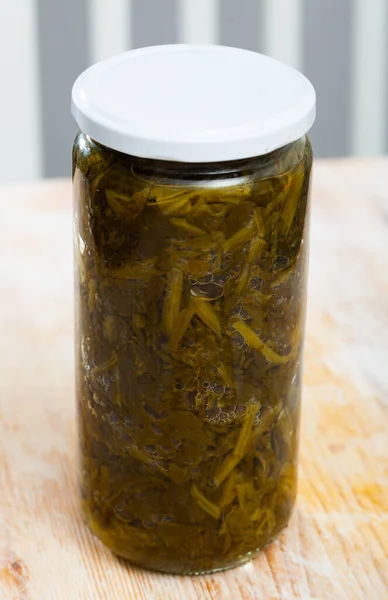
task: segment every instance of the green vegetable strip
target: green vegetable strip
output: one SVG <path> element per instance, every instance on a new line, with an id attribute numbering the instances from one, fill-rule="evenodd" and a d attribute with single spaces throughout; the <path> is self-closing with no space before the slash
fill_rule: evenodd
<path id="1" fill-rule="evenodd" d="M 245 264 L 242 270 L 235 289 L 235 294 L 236 296 L 240 296 L 242 291 L 244 289 L 249 277 L 250 268 L 248 264 Z"/>
<path id="2" fill-rule="evenodd" d="M 191 493 L 193 498 L 200 507 L 207 513 L 216 519 L 219 519 L 221 515 L 221 511 L 220 507 L 208 500 L 198 488 L 194 483 L 191 488 Z"/>
<path id="3" fill-rule="evenodd" d="M 110 491 L 110 469 L 106 465 L 102 465 L 100 469 L 100 491 L 103 497 L 104 496 L 108 496 Z"/>
<path id="4" fill-rule="evenodd" d="M 179 467 L 179 466 L 172 463 L 169 467 L 169 476 L 171 480 L 175 483 L 179 484 L 183 481 L 187 474 L 188 469 L 186 468 Z"/>
<path id="5" fill-rule="evenodd" d="M 302 169 L 294 179 L 289 192 L 286 198 L 282 213 L 282 218 L 284 223 L 283 232 L 287 236 L 294 220 L 297 208 L 299 202 L 304 181 L 304 174 Z"/>
<path id="6" fill-rule="evenodd" d="M 271 287 L 275 288 L 276 287 L 287 282 L 292 275 L 292 272 L 289 272 L 291 271 L 287 269 L 282 272 L 280 272 L 280 274 L 276 279 L 271 282 Z"/>
<path id="7" fill-rule="evenodd" d="M 221 485 L 239 463 L 244 457 L 247 451 L 251 438 L 250 434 L 258 411 L 258 405 L 254 404 L 250 404 L 247 414 L 244 420 L 238 436 L 237 442 L 231 454 L 224 460 L 214 478 L 217 486 Z"/>
<path id="8" fill-rule="evenodd" d="M 169 221 L 175 226 L 190 234 L 198 236 L 205 235 L 206 233 L 204 230 L 199 228 L 200 227 L 195 226 L 190 223 L 185 219 L 184 218 L 172 217 Z"/>
<path id="9" fill-rule="evenodd" d="M 254 211 L 254 220 L 255 222 L 258 235 L 261 239 L 265 237 L 265 226 L 263 209 L 261 207 L 257 207 Z"/>
<path id="10" fill-rule="evenodd" d="M 233 470 L 225 482 L 222 495 L 220 502 L 220 506 L 223 508 L 229 504 L 235 499 L 237 492 L 236 493 L 237 471 Z"/>
<path id="11" fill-rule="evenodd" d="M 91 279 L 90 278 L 89 283 L 89 284 L 88 307 L 91 314 L 94 310 L 95 304 L 95 297 L 97 286 L 96 281 L 95 279 Z"/>
<path id="12" fill-rule="evenodd" d="M 171 339 L 171 349 L 177 349 L 188 328 L 193 317 L 195 313 L 194 306 L 192 302 L 186 309 L 182 310 L 178 316 L 177 321 L 174 326 L 173 333 Z"/>
<path id="13" fill-rule="evenodd" d="M 79 275 L 79 280 L 82 287 L 85 284 L 86 278 L 86 273 L 82 254 L 78 245 L 76 243 L 75 248 L 75 258 L 77 263 Z"/>
<path id="14" fill-rule="evenodd" d="M 156 257 L 145 260 L 142 263 L 128 264 L 118 268 L 114 268 L 110 270 L 110 275 L 117 279 L 138 279 L 142 280 L 147 281 L 151 280 L 153 276 L 161 274 L 159 270 L 154 267 L 158 257 Z"/>
<path id="15" fill-rule="evenodd" d="M 238 248 L 240 248 L 246 244 L 252 237 L 256 231 L 256 226 L 254 220 L 245 227 L 241 229 L 224 243 L 224 252 L 227 253 Z"/>
<path id="16" fill-rule="evenodd" d="M 114 278 L 118 279 L 139 280 L 148 281 L 152 279 L 156 275 L 161 273 L 156 269 L 151 269 L 147 270 L 143 267 L 135 265 L 128 265 L 128 266 L 111 270 L 111 274 Z"/>
<path id="17" fill-rule="evenodd" d="M 252 519 L 252 521 L 260 521 L 254 533 L 259 536 L 263 533 L 264 530 L 271 531 L 274 525 L 275 520 L 274 519 L 274 515 L 272 510 L 260 507 L 260 514 L 257 510 Z"/>
<path id="18" fill-rule="evenodd" d="M 276 412 L 273 408 L 267 407 L 263 407 L 260 412 L 260 419 L 258 425 L 254 429 L 253 433 L 253 437 L 256 438 L 271 429 L 272 426 L 276 417 Z"/>
<path id="19" fill-rule="evenodd" d="M 109 342 L 113 344 L 115 340 L 115 320 L 113 316 L 114 315 L 104 315 L 103 320 L 103 329 L 104 335 Z"/>
<path id="20" fill-rule="evenodd" d="M 108 205 L 113 211 L 122 216 L 125 215 L 129 201 L 129 197 L 125 194 L 121 194 L 117 192 L 110 190 L 106 190 L 105 192 Z"/>
<path id="21" fill-rule="evenodd" d="M 283 364 L 287 363 L 291 359 L 291 355 L 282 356 L 277 353 L 264 343 L 258 336 L 249 326 L 244 323 L 240 321 L 234 321 L 233 324 L 234 329 L 240 333 L 250 348 L 260 351 L 269 361 L 278 364 Z"/>
<path id="22" fill-rule="evenodd" d="M 291 416 L 289 409 L 287 408 L 282 409 L 280 413 L 277 421 L 276 426 L 281 436 L 286 442 L 294 452 L 296 449 L 295 445 L 296 443 L 295 424 Z"/>
<path id="23" fill-rule="evenodd" d="M 122 398 L 120 378 L 115 381 L 115 403 L 119 406 L 123 405 L 122 404 Z"/>
<path id="24" fill-rule="evenodd" d="M 233 378 L 230 373 L 228 368 L 223 364 L 222 363 L 218 365 L 218 371 L 221 377 L 228 387 L 234 388 L 235 384 Z"/>
<path id="25" fill-rule="evenodd" d="M 162 201 L 158 203 L 159 208 L 164 215 L 175 215 L 173 214 L 183 215 L 189 213 L 191 209 L 190 197 L 186 194 L 184 194 L 183 197 L 175 199 L 171 201 Z"/>
<path id="26" fill-rule="evenodd" d="M 285 438 L 288 437 L 293 430 L 293 424 L 290 413 L 288 409 L 289 408 L 284 408 L 280 413 L 278 418 L 277 425 L 278 426 L 281 433 Z"/>
<path id="27" fill-rule="evenodd" d="M 183 283 L 183 276 L 182 271 L 178 269 L 174 269 L 168 276 L 168 285 L 166 293 L 163 311 L 163 322 L 166 333 L 170 335 L 172 334 L 174 325 L 179 314 L 182 297 Z"/>
<path id="28" fill-rule="evenodd" d="M 257 237 L 256 237 L 254 238 L 253 238 L 250 244 L 247 260 L 248 264 L 252 264 L 253 263 L 257 260 L 266 244 L 263 240 Z"/>
<path id="29" fill-rule="evenodd" d="M 257 404 L 250 404 L 241 428 L 237 441 L 235 448 L 234 446 L 233 454 L 237 457 L 242 458 L 245 454 L 250 441 L 250 435 L 259 407 Z"/>
<path id="30" fill-rule="evenodd" d="M 156 465 L 159 471 L 164 475 L 169 475 L 166 469 L 158 463 L 155 463 L 152 458 L 148 456 L 137 447 L 133 445 L 132 446 L 128 445 L 126 449 L 129 454 L 138 461 L 140 465 L 147 466 L 148 468 L 152 466 Z"/>
<path id="31" fill-rule="evenodd" d="M 217 337 L 221 338 L 221 332 L 220 323 L 217 314 L 209 303 L 197 298 L 192 300 L 192 301 L 196 315 L 201 319 L 206 326 L 213 331 Z"/>
<path id="32" fill-rule="evenodd" d="M 96 377 L 100 375 L 110 369 L 114 368 L 118 363 L 118 358 L 116 352 L 113 352 L 111 357 L 107 362 L 92 369 L 92 377 Z"/>
<path id="33" fill-rule="evenodd" d="M 241 185 L 236 186 L 224 187 L 221 191 L 218 187 L 208 189 L 206 194 L 207 198 L 206 199 L 208 203 L 226 203 L 230 202 L 237 203 L 241 203 L 241 200 L 250 196 L 252 189 L 252 182 L 248 181 Z"/>
<path id="34" fill-rule="evenodd" d="M 251 241 L 247 258 L 246 262 L 242 270 L 236 286 L 235 293 L 236 297 L 240 295 L 245 287 L 249 277 L 250 271 L 250 265 L 255 262 L 258 258 L 261 252 L 266 245 L 264 241 L 258 237 L 254 237 Z"/>
<path id="35" fill-rule="evenodd" d="M 117 178 L 116 185 L 121 181 L 123 187 L 123 191 L 108 189 L 105 190 L 106 201 L 110 209 L 115 213 L 121 217 L 124 221 L 131 222 L 137 218 L 142 211 L 147 201 L 148 195 L 148 190 L 144 189 L 137 191 L 133 190 L 129 184 L 126 174 L 121 167 L 117 167 L 115 173 Z"/>

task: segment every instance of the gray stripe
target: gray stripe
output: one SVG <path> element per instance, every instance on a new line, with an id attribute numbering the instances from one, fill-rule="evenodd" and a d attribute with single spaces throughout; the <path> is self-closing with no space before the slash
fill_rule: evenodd
<path id="1" fill-rule="evenodd" d="M 40 61 L 41 95 L 42 99 L 41 103 L 43 130 L 44 156 L 44 176 L 49 177 L 68 176 L 71 171 L 71 148 L 77 127 L 70 114 L 70 95 L 72 85 L 75 79 L 88 65 L 88 45 L 86 0 L 38 0 L 39 51 Z"/>
<path id="2" fill-rule="evenodd" d="M 382 75 L 385 79 L 385 114 L 386 136 L 385 153 L 388 153 L 388 34 L 388 9 L 386 12 L 386 21 L 385 28 L 386 26 L 385 46 L 382 50 L 385 52 L 386 62 L 386 73 Z"/>
<path id="3" fill-rule="evenodd" d="M 263 36 L 260 30 L 260 22 L 262 21 L 263 7 L 263 3 L 256 0 L 221 0 L 220 5 L 220 43 L 224 45 L 242 48 L 255 51 L 262 50 L 263 43 L 262 42 Z"/>
<path id="4" fill-rule="evenodd" d="M 351 79 L 351 42 L 353 13 L 352 12 L 352 0 L 304 0 L 305 11 L 304 20 L 304 72 L 314 85 L 317 93 L 317 119 L 311 134 L 311 138 L 316 156 L 336 156 L 347 155 L 350 150 L 350 139 L 351 117 L 350 111 Z"/>
<path id="5" fill-rule="evenodd" d="M 132 31 L 133 47 L 135 48 L 153 45 L 177 43 L 178 37 L 178 0 L 133 0 L 132 5 Z"/>

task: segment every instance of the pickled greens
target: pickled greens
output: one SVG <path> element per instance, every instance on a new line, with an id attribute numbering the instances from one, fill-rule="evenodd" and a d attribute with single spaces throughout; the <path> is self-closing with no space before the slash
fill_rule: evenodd
<path id="1" fill-rule="evenodd" d="M 243 161 L 206 165 L 188 165 L 139 159 L 111 151 L 79 133 L 74 149 L 77 393 L 80 446 L 80 490 L 85 520 L 93 532 L 115 553 L 139 565 L 168 572 L 197 573 L 223 569 L 243 562 L 271 541 L 287 524 L 295 501 L 307 247 L 308 190 L 312 161 L 311 146 L 306 138 L 263 157 Z"/>

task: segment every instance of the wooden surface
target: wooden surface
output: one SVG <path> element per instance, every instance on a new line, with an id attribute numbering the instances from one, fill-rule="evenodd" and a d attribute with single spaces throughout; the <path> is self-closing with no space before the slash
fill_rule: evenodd
<path id="1" fill-rule="evenodd" d="M 297 509 L 288 530 L 267 551 L 250 564 L 228 572 L 204 577 L 165 576 L 130 567 L 114 558 L 83 526 L 77 507 L 75 480 L 75 423 L 73 391 L 71 197 L 70 182 L 51 182 L 0 188 L 0 554 L 0 600 L 220 600 L 386 600 L 388 596 L 388 187 L 388 159 L 317 162 L 314 175 L 308 324 L 303 405 L 300 482 Z"/>

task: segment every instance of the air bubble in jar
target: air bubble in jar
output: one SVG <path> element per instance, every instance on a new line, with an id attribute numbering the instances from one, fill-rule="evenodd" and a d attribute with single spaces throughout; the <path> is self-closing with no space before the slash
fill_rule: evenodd
<path id="1" fill-rule="evenodd" d="M 113 425 L 119 423 L 120 421 L 120 419 L 117 414 L 113 411 L 111 411 L 108 415 L 108 422 Z"/>

